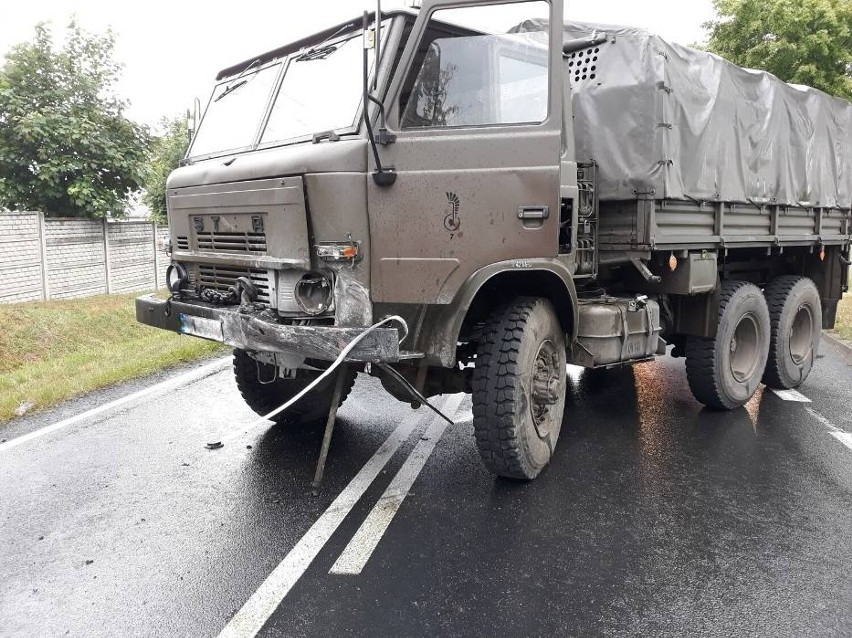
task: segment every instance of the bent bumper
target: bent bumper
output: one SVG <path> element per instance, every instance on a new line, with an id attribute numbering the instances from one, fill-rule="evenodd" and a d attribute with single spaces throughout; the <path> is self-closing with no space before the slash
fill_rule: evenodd
<path id="1" fill-rule="evenodd" d="M 352 340 L 363 332 L 364 328 L 350 328 L 327 326 L 309 326 L 281 325 L 263 315 L 269 311 L 254 312 L 234 307 L 223 308 L 197 302 L 192 304 L 173 300 L 169 303 L 152 295 L 136 298 L 136 318 L 138 322 L 155 327 L 220 342 L 244 350 L 294 354 L 308 358 L 333 361 Z M 399 334 L 396 328 L 385 327 L 374 330 L 361 341 L 347 357 L 346 361 L 391 363 L 400 361 Z"/>

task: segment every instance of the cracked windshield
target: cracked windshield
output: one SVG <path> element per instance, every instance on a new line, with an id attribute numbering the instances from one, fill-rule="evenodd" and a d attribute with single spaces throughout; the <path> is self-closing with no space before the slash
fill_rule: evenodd
<path id="1" fill-rule="evenodd" d="M 331 42 L 323 42 L 292 55 L 274 99 L 272 108 L 260 139 L 260 145 L 270 145 L 309 136 L 317 133 L 348 128 L 354 124 L 361 98 L 361 65 L 362 55 L 360 31 Z M 254 146 L 257 133 L 263 122 L 271 93 L 275 90 L 282 61 L 262 69 L 245 71 L 219 84 L 214 91 L 190 152 L 191 157 L 210 155 Z"/>

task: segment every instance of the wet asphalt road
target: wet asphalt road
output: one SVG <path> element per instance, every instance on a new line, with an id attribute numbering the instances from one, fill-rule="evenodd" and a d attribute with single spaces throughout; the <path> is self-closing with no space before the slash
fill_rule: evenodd
<path id="1" fill-rule="evenodd" d="M 852 636 L 852 434 L 852 371 L 852 359 L 827 342 L 815 371 L 800 390 L 812 403 L 788 402 L 762 389 L 747 408 L 729 414 L 704 411 L 689 394 L 681 361 L 664 359 L 599 376 L 575 374 L 556 458 L 539 480 L 526 484 L 492 478 L 481 465 L 473 443 L 469 397 L 456 410 L 457 425 L 447 428 L 359 575 L 328 573 L 393 479 L 438 421 L 384 395 L 375 380 L 362 378 L 340 412 L 322 495 L 308 493 L 322 431 L 244 428 L 255 420 L 241 403 L 227 368 L 166 393 L 147 397 L 0 452 L 0 636 L 217 636 L 283 560 L 312 538 L 312 526 L 400 424 L 416 426 L 263 625 L 260 636 L 431 636 L 674 635 Z M 50 413 L 0 429 L 0 439 L 13 439 L 162 380 L 154 379 L 87 397 Z M 204 443 L 225 436 L 226 447 L 210 452 Z"/>

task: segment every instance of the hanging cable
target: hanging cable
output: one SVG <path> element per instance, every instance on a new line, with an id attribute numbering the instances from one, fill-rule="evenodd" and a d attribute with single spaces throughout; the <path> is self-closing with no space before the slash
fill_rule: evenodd
<path id="1" fill-rule="evenodd" d="M 394 315 L 386 318 L 374 324 L 355 337 L 341 352 L 332 364 L 321 374 L 307 386 L 292 398 L 282 405 L 264 416 L 261 419 L 270 420 L 294 404 L 317 386 L 328 377 L 344 362 L 346 358 L 365 337 L 380 327 L 389 323 L 394 322 L 400 324 L 403 330 L 403 335 L 399 340 L 400 344 L 408 336 L 408 326 L 406 322 L 402 317 Z"/>

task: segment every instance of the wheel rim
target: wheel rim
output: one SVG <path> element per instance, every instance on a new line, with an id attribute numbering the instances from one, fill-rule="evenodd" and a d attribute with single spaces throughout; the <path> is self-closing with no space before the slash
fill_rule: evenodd
<path id="1" fill-rule="evenodd" d="M 559 386 L 560 380 L 559 355 L 555 344 L 549 340 L 545 340 L 539 347 L 535 360 L 530 395 L 530 402 L 533 422 L 539 437 L 543 439 L 549 436 L 552 408 L 559 400 Z"/>
<path id="2" fill-rule="evenodd" d="M 730 343 L 730 371 L 737 382 L 743 383 L 749 380 L 754 374 L 758 366 L 759 358 L 759 333 L 757 321 L 752 313 L 747 313 L 738 322 Z"/>
<path id="3" fill-rule="evenodd" d="M 803 304 L 798 310 L 793 320 L 791 328 L 789 345 L 791 358 L 797 365 L 803 363 L 809 356 L 813 347 L 813 317 L 809 307 Z"/>

